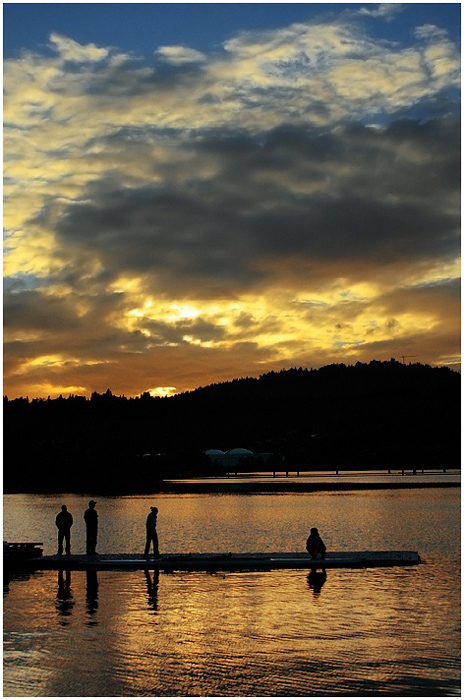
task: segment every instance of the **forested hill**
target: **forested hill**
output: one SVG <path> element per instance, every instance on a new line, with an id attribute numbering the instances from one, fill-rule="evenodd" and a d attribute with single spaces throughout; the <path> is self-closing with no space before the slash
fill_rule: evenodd
<path id="1" fill-rule="evenodd" d="M 53 399 L 4 399 L 4 491 L 122 493 L 149 491 L 157 478 L 211 472 L 212 466 L 202 453 L 211 448 L 225 450 L 240 446 L 256 453 L 272 453 L 288 467 L 301 469 L 440 468 L 460 466 L 460 375 L 447 368 L 435 368 L 419 364 L 408 365 L 392 360 L 366 364 L 326 366 L 316 370 L 291 369 L 204 387 L 168 398 L 154 398 L 145 393 L 136 398 L 94 393 L 90 399 L 78 396 Z"/>

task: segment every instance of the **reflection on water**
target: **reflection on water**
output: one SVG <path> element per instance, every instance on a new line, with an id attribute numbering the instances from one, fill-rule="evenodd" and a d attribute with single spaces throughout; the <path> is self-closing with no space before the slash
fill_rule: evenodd
<path id="1" fill-rule="evenodd" d="M 88 623 L 89 625 L 96 624 L 96 620 L 95 615 L 98 609 L 98 578 L 97 571 L 89 570 L 86 573 L 86 611 L 89 617 Z"/>
<path id="2" fill-rule="evenodd" d="M 69 624 L 69 620 L 67 618 L 71 615 L 75 602 L 73 599 L 73 594 L 71 588 L 71 572 L 67 569 L 65 573 L 63 570 L 58 570 L 58 589 L 56 599 L 56 608 L 60 616 L 60 624 L 64 625 Z"/>
<path id="3" fill-rule="evenodd" d="M 458 619 L 459 593 L 453 580 L 458 571 L 450 572 L 438 564 L 429 564 L 425 572 L 420 567 L 364 570 L 294 571 L 163 574 L 156 571 L 102 572 L 52 572 L 32 575 L 29 580 L 15 581 L 5 600 L 5 694 L 9 696 L 247 696 L 351 694 L 459 695 L 459 642 Z"/>
<path id="4" fill-rule="evenodd" d="M 247 549 L 247 541 L 271 541 L 273 549 L 285 549 L 285 539 L 294 535 L 283 526 L 292 519 L 299 541 L 308 524 L 319 523 L 326 542 L 344 549 L 341 533 L 349 533 L 350 542 L 378 541 L 384 549 L 396 535 L 395 546 L 419 549 L 426 563 L 416 567 L 317 571 L 292 570 L 259 572 L 183 572 L 168 574 L 156 571 L 50 571 L 12 577 L 4 589 L 4 692 L 5 696 L 74 697 L 239 696 L 377 695 L 458 696 L 460 691 L 460 588 L 459 500 L 448 494 L 402 494 L 398 498 L 352 496 L 267 497 L 175 500 L 180 529 L 197 518 L 196 538 L 186 545 L 192 549 L 212 550 L 211 541 L 198 541 L 201 524 L 207 534 L 212 514 L 224 523 L 233 520 L 239 550 Z M 119 511 L 117 523 L 128 522 L 124 512 L 139 512 L 137 502 L 106 502 L 99 498 L 100 511 Z M 160 512 L 172 512 L 171 500 L 166 499 Z M 250 528 L 266 524 L 267 531 L 253 534 Z M 108 536 L 123 538 L 123 531 Z M 303 527 L 299 520 L 306 511 Z M 143 500 L 141 514 L 147 510 Z"/>
<path id="5" fill-rule="evenodd" d="M 155 613 L 158 608 L 158 595 L 159 575 L 159 571 L 155 570 L 153 574 L 148 570 L 144 571 L 147 583 L 148 601 L 149 606 Z"/>
<path id="6" fill-rule="evenodd" d="M 57 582 L 58 588 L 56 598 L 56 609 L 58 613 L 60 625 L 65 626 L 71 622 L 70 617 L 76 602 L 74 598 L 73 591 L 71 586 L 72 574 L 70 570 L 63 570 L 61 569 L 57 571 Z M 85 607 L 87 616 L 86 624 L 91 626 L 97 624 L 96 614 L 98 609 L 98 573 L 94 570 L 89 570 L 85 572 L 86 580 Z"/>
<path id="7" fill-rule="evenodd" d="M 327 574 L 325 569 L 321 572 L 314 569 L 310 571 L 307 578 L 309 587 L 313 592 L 315 596 L 319 595 L 323 586 L 327 579 Z"/>

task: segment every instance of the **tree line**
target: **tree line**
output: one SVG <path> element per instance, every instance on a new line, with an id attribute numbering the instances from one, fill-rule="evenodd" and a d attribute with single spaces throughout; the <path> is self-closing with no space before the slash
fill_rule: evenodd
<path id="1" fill-rule="evenodd" d="M 153 491 L 160 479 L 220 473 L 220 468 L 205 457 L 204 451 L 212 448 L 226 450 L 236 447 L 244 447 L 256 453 L 270 453 L 287 468 L 305 470 L 318 469 L 451 468 L 460 466 L 460 374 L 445 367 L 435 368 L 418 363 L 406 365 L 393 359 L 388 362 L 375 361 L 353 365 L 335 364 L 316 369 L 295 368 L 206 386 L 170 397 L 152 397 L 147 392 L 137 397 L 116 396 L 108 389 L 103 395 L 95 392 L 89 398 L 73 395 L 54 399 L 4 398 L 4 492 L 64 492 L 129 493 Z"/>

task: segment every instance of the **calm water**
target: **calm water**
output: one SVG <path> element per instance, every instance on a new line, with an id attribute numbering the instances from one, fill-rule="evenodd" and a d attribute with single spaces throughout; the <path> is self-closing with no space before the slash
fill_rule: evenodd
<path id="1" fill-rule="evenodd" d="M 460 488 L 268 495 L 192 495 L 96 499 L 100 519 L 99 552 L 142 552 L 144 541 L 144 521 L 150 505 L 157 504 L 161 552 L 302 550 L 310 526 L 317 524 L 329 549 L 418 549 L 425 562 L 418 567 L 359 570 L 328 570 L 326 579 L 312 580 L 306 571 L 207 573 L 103 572 L 46 572 L 11 580 L 4 594 L 4 695 L 8 697 L 227 696 L 394 695 L 455 696 L 460 695 Z M 64 502 L 76 518 L 72 534 L 72 553 L 84 552 L 84 526 L 82 515 L 89 497 L 8 495 L 4 499 L 4 538 L 13 541 L 37 539 L 44 542 L 44 554 L 56 552 L 54 517 Z"/>

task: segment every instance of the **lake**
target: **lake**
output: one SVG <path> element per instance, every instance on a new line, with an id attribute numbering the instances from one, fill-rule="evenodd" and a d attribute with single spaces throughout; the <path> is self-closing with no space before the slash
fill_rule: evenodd
<path id="1" fill-rule="evenodd" d="M 4 696 L 13 697 L 280 696 L 284 697 L 336 695 L 460 696 L 460 488 L 422 488 L 255 495 L 166 495 L 114 498 L 96 497 L 100 523 L 97 552 L 142 553 L 144 542 L 144 522 L 151 504 L 159 507 L 158 528 L 161 552 L 302 551 L 310 527 L 316 524 L 329 550 L 402 549 L 418 550 L 424 562 L 420 566 L 358 570 L 337 569 L 315 577 L 303 570 L 256 572 L 182 572 L 170 574 L 139 571 L 64 572 L 51 571 L 13 577 L 4 586 Z M 72 552 L 85 552 L 84 510 L 91 495 L 4 495 L 4 540 L 44 541 L 44 554 L 56 553 L 55 517 L 64 502 L 73 514 Z"/>

